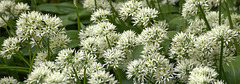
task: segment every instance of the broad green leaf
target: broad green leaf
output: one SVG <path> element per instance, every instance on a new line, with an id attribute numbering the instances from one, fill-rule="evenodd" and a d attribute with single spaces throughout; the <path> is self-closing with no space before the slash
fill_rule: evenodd
<path id="1" fill-rule="evenodd" d="M 168 35 L 169 39 L 172 39 L 175 35 L 175 33 L 176 35 L 178 31 L 167 31 L 167 37 Z"/>
<path id="2" fill-rule="evenodd" d="M 79 31 L 77 30 L 67 30 L 66 33 L 68 37 L 72 40 L 69 44 L 68 42 L 68 47 L 72 48 L 77 47 L 78 47 L 78 46 L 80 42 L 80 38 L 79 40 L 78 35 Z"/>
<path id="3" fill-rule="evenodd" d="M 168 5 L 167 4 L 163 4 L 161 7 L 162 11 L 162 13 L 169 13 Z M 170 10 L 172 13 L 176 12 L 174 13 L 178 12 L 177 13 L 179 12 L 179 8 L 175 6 L 170 5 Z"/>
<path id="4" fill-rule="evenodd" d="M 169 30 L 179 30 L 183 27 L 184 27 L 185 22 L 184 18 L 180 16 L 181 17 L 176 17 L 169 22 Z"/>
<path id="5" fill-rule="evenodd" d="M 133 50 L 133 54 L 132 52 L 133 59 L 137 59 L 141 58 L 142 53 L 141 53 L 143 50 L 144 45 L 143 47 L 143 45 L 140 45 L 136 46 Z"/>
<path id="6" fill-rule="evenodd" d="M 228 81 L 227 80 L 228 84 L 239 84 L 240 80 L 240 56 L 236 56 L 236 58 L 235 59 L 230 62 L 232 63 L 229 63 L 229 66 L 225 64 L 224 67 L 225 74 Z"/>

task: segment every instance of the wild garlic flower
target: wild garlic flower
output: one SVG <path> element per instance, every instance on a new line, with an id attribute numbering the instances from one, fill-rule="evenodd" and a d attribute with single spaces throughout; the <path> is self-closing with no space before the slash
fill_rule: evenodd
<path id="1" fill-rule="evenodd" d="M 166 20 L 162 21 L 154 21 L 154 25 L 153 23 L 151 27 L 156 27 L 157 28 L 158 27 L 162 29 L 168 29 L 169 26 L 167 22 L 166 21 Z"/>
<path id="2" fill-rule="evenodd" d="M 49 68 L 44 66 L 41 66 L 36 68 L 28 75 L 28 79 L 24 81 L 28 84 L 35 84 L 38 83 L 36 84 L 43 83 L 44 83 L 46 79 L 47 76 L 52 73 L 50 69 Z"/>
<path id="3" fill-rule="evenodd" d="M 117 43 L 117 48 L 118 48 L 124 51 L 129 51 L 130 50 L 131 51 L 136 45 L 136 33 L 134 31 L 128 30 L 126 31 L 124 31 L 121 35 Z"/>
<path id="4" fill-rule="evenodd" d="M 97 39 L 93 37 L 88 37 L 87 39 L 83 40 L 80 42 L 80 46 L 81 46 L 83 50 L 85 50 L 91 53 L 97 53 L 99 48 L 97 43 Z"/>
<path id="5" fill-rule="evenodd" d="M 16 33 L 18 37 L 25 39 L 27 39 L 31 37 L 32 38 L 36 37 L 41 38 L 44 36 L 48 36 L 47 37 L 55 35 L 59 30 L 58 28 L 63 25 L 62 24 L 60 18 L 56 17 L 57 16 L 53 17 L 51 16 L 47 14 L 48 15 L 44 15 L 36 11 L 31 11 L 33 12 L 23 13 L 22 13 L 17 21 L 17 28 Z"/>
<path id="6" fill-rule="evenodd" d="M 33 64 L 37 64 L 48 61 L 46 59 L 48 55 L 48 51 L 41 51 L 39 52 L 38 52 L 35 59 L 34 58 L 35 63 Z"/>
<path id="7" fill-rule="evenodd" d="M 133 21 L 134 25 L 141 25 L 145 27 L 147 27 L 151 22 L 152 21 L 157 17 L 158 11 L 156 9 L 148 8 L 150 7 L 146 7 L 142 8 L 136 11 L 136 13 L 133 17 L 132 19 L 135 21 Z"/>
<path id="8" fill-rule="evenodd" d="M 145 78 L 148 74 L 148 71 L 144 69 L 146 68 L 142 65 L 144 61 L 141 59 L 138 60 L 134 60 L 127 66 L 127 70 L 126 75 L 127 73 L 127 78 L 130 79 L 133 77 L 134 84 L 143 83 L 144 83 Z"/>
<path id="9" fill-rule="evenodd" d="M 171 44 L 170 53 L 170 58 L 175 58 L 173 59 L 180 60 L 190 58 L 193 51 L 195 39 L 196 38 L 193 34 L 180 32 L 181 33 L 176 34 L 172 40 Z"/>
<path id="10" fill-rule="evenodd" d="M 0 18 L 0 27 L 3 27 L 7 25 L 5 21 L 8 21 L 10 17 L 7 16 L 2 16 L 3 17 L 3 19 L 2 18 Z M 4 20 L 5 20 L 5 21 Z"/>
<path id="11" fill-rule="evenodd" d="M 107 66 L 108 67 L 119 68 L 119 65 L 120 67 L 123 63 L 124 58 L 125 60 L 125 56 L 123 51 L 116 48 L 111 48 L 113 49 L 109 49 L 104 52 L 103 57 L 105 58 L 104 61 Z"/>
<path id="12" fill-rule="evenodd" d="M 212 6 L 211 1 L 209 0 L 186 0 L 186 3 L 183 4 L 182 16 L 187 19 L 188 19 L 192 16 L 196 16 L 201 12 L 197 10 L 200 10 L 198 9 L 198 5 L 201 5 L 202 9 L 206 12 L 210 10 Z"/>
<path id="13" fill-rule="evenodd" d="M 215 78 L 218 76 L 218 73 L 213 69 L 209 67 L 205 66 L 203 67 L 197 67 L 193 69 L 190 73 L 188 84 L 197 84 L 210 83 L 216 80 Z"/>
<path id="14" fill-rule="evenodd" d="M 93 62 L 96 62 L 96 56 L 86 52 L 87 51 L 79 50 L 81 51 L 77 51 L 72 59 L 75 65 L 76 65 L 87 68 L 90 67 Z"/>
<path id="15" fill-rule="evenodd" d="M 12 78 L 14 77 L 5 77 L 0 79 L 0 84 L 19 84 L 21 83 L 17 81 L 19 80 Z"/>
<path id="16" fill-rule="evenodd" d="M 198 37 L 194 43 L 194 52 L 193 56 L 197 56 L 195 58 L 202 63 L 207 66 L 213 66 L 216 61 L 216 60 L 220 60 L 218 59 L 219 58 L 215 59 L 215 56 L 220 56 L 221 42 L 221 38 L 223 38 L 224 46 L 223 51 L 224 49 L 223 56 L 223 60 L 227 60 L 223 62 L 225 63 L 229 63 L 231 61 L 228 59 L 233 59 L 233 54 L 236 48 L 232 47 L 233 42 L 233 38 L 234 38 L 238 35 L 236 31 L 229 29 L 229 27 L 225 25 L 220 25 L 222 26 L 218 26 L 210 31 L 203 35 Z"/>
<path id="17" fill-rule="evenodd" d="M 2 0 L 0 3 L 0 13 L 4 15 L 5 16 L 9 17 L 13 19 L 15 19 L 19 16 L 18 15 L 24 12 L 26 12 L 26 10 L 29 10 L 30 6 L 26 4 L 22 3 L 21 2 L 16 4 L 14 1 L 14 0 L 13 1 L 9 0 Z"/>
<path id="18" fill-rule="evenodd" d="M 110 10 L 111 7 L 110 6 L 109 2 L 106 0 L 96 0 L 96 6 L 95 5 L 95 1 L 93 0 L 84 0 L 83 5 L 83 7 L 88 9 L 89 10 L 94 11 L 96 7 L 98 9 L 98 8 Z"/>
<path id="19" fill-rule="evenodd" d="M 57 50 L 55 49 L 59 47 L 62 48 L 67 48 L 67 44 L 71 42 L 70 38 L 66 37 L 68 36 L 64 34 L 58 34 L 56 35 L 51 37 L 50 39 L 50 43 L 49 46 L 50 44 L 50 49 L 53 51 Z"/>
<path id="20" fill-rule="evenodd" d="M 99 9 L 95 11 L 94 11 L 92 15 L 91 16 L 90 20 L 94 22 L 94 23 L 105 22 L 109 21 L 108 17 L 111 15 L 111 11 L 107 10 Z"/>
<path id="21" fill-rule="evenodd" d="M 203 34 L 207 32 L 207 26 L 205 24 L 204 20 L 199 18 L 200 17 L 196 17 L 194 20 L 190 19 L 189 21 L 189 25 L 190 24 L 186 30 L 187 33 L 190 33 L 198 36 Z"/>
<path id="22" fill-rule="evenodd" d="M 56 60 L 55 60 L 57 65 L 63 67 L 67 65 L 72 63 L 73 61 L 74 54 L 73 56 L 74 50 L 70 49 L 64 49 L 60 51 L 59 52 L 57 58 L 56 56 Z"/>
<path id="23" fill-rule="evenodd" d="M 52 73 L 48 74 L 48 75 L 45 79 L 45 83 L 50 84 L 66 84 L 70 83 L 69 77 L 64 73 L 61 73 L 57 71 L 53 71 Z"/>
<path id="24" fill-rule="evenodd" d="M 174 70 L 176 73 L 176 77 L 180 79 L 179 80 L 183 83 L 187 83 L 189 78 L 190 72 L 195 68 L 201 66 L 201 63 L 195 60 L 191 59 L 184 59 L 179 61 L 174 69 Z"/>
<path id="25" fill-rule="evenodd" d="M 144 45 L 143 47 L 143 51 L 141 53 L 144 55 L 148 55 L 156 53 L 159 53 L 162 48 L 159 44 L 150 44 L 148 45 Z"/>
<path id="26" fill-rule="evenodd" d="M 158 53 L 153 53 L 155 54 L 147 55 L 142 55 L 143 59 L 140 59 L 132 61 L 127 67 L 127 73 L 126 71 L 127 77 L 128 79 L 133 78 L 134 84 L 142 83 L 141 84 L 148 82 L 147 80 L 151 78 L 148 77 L 153 77 L 152 79 L 158 83 L 166 83 L 173 78 L 173 65 L 168 63 L 170 62 Z"/>
<path id="27" fill-rule="evenodd" d="M 80 40 L 86 39 L 88 37 L 102 36 L 106 37 L 104 36 L 110 33 L 115 33 L 116 26 L 109 22 L 101 22 L 95 25 L 88 26 L 85 31 L 81 31 L 79 32 L 79 36 Z"/>
<path id="28" fill-rule="evenodd" d="M 145 28 L 138 37 L 137 40 L 140 44 L 146 45 L 155 44 L 159 44 L 164 41 L 164 38 L 167 38 L 167 33 L 166 29 L 159 27 L 148 27 L 150 28 Z"/>
<path id="29" fill-rule="evenodd" d="M 28 11 L 26 10 L 30 10 L 30 6 L 26 3 L 25 3 L 20 2 L 16 4 L 14 13 L 17 15 L 18 15 L 22 13 Z"/>
<path id="30" fill-rule="evenodd" d="M 21 47 L 20 46 L 21 39 L 16 37 L 10 37 L 6 39 L 5 39 L 2 45 L 3 46 L 1 52 L 0 50 L 0 55 L 4 58 L 10 59 L 12 55 L 16 54 L 16 52 L 18 52 Z"/>
<path id="31" fill-rule="evenodd" d="M 143 5 L 142 6 L 142 1 L 132 0 L 125 2 L 122 6 L 119 11 L 121 13 L 119 14 L 122 20 L 126 20 L 128 17 L 132 17 L 136 15 L 138 10 L 139 10 L 139 7 L 140 9 Z"/>
<path id="32" fill-rule="evenodd" d="M 223 80 L 217 80 L 212 83 L 214 84 L 225 84 Z"/>
<path id="33" fill-rule="evenodd" d="M 149 72 L 148 73 L 149 75 L 147 76 L 151 77 L 150 75 L 152 74 L 153 75 L 153 79 L 158 83 L 160 84 L 161 83 L 166 83 L 164 84 L 168 83 L 173 82 L 175 81 L 172 81 L 174 72 L 173 67 L 172 63 L 171 65 L 168 59 L 165 59 L 165 57 L 159 53 L 151 53 L 153 54 L 146 55 L 142 55 L 143 61 L 144 59 L 144 64 L 141 65 L 144 66 L 145 66 L 145 70 Z"/>
<path id="34" fill-rule="evenodd" d="M 109 72 L 103 71 L 99 70 L 101 71 L 98 71 L 94 73 L 93 72 L 88 80 L 88 83 L 91 84 L 108 84 L 106 83 L 111 84 L 117 84 L 117 80 L 115 80 L 115 77 L 111 74 Z"/>

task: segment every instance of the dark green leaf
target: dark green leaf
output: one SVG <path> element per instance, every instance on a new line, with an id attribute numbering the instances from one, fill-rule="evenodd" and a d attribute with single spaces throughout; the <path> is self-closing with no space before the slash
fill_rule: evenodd
<path id="1" fill-rule="evenodd" d="M 141 58 L 142 53 L 141 53 L 143 50 L 144 45 L 143 47 L 143 45 L 140 45 L 136 46 L 133 50 L 132 56 L 133 54 L 133 59 L 137 59 Z"/>
<path id="2" fill-rule="evenodd" d="M 225 74 L 228 81 L 228 84 L 239 84 L 240 80 L 240 56 L 236 56 L 236 58 L 235 59 L 230 62 L 232 63 L 229 63 L 229 66 L 225 64 L 224 67 Z"/>
<path id="3" fill-rule="evenodd" d="M 67 30 L 66 33 L 68 37 L 72 40 L 69 44 L 68 42 L 68 47 L 73 48 L 78 46 L 80 42 L 80 39 L 78 38 L 79 36 L 78 35 L 79 31 L 77 30 Z"/>

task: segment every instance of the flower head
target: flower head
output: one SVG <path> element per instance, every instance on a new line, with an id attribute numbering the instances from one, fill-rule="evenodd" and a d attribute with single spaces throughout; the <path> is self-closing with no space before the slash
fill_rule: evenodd
<path id="1" fill-rule="evenodd" d="M 2 45 L 3 46 L 1 51 L 0 52 L 0 53 L 3 57 L 4 58 L 10 59 L 13 54 L 17 54 L 15 53 L 18 52 L 20 48 L 20 45 L 21 39 L 20 39 L 16 37 L 10 37 L 7 39 L 5 39 Z"/>
<path id="2" fill-rule="evenodd" d="M 215 78 L 218 76 L 218 73 L 213 69 L 206 66 L 204 67 L 197 67 L 193 69 L 190 73 L 189 80 L 188 78 L 189 82 L 187 83 L 192 84 L 200 84 L 203 83 L 201 84 L 206 83 L 210 83 L 216 80 Z"/>
<path id="3" fill-rule="evenodd" d="M 135 21 L 133 21 L 134 25 L 141 25 L 145 27 L 149 25 L 153 19 L 155 19 L 157 17 L 158 11 L 154 9 L 147 7 L 143 7 L 145 8 L 142 8 L 138 10 L 137 11 L 135 15 L 134 15 L 132 19 Z"/>
<path id="4" fill-rule="evenodd" d="M 5 77 L 0 79 L 0 84 L 20 84 L 20 82 L 19 82 L 15 79 L 12 77 Z"/>
<path id="5" fill-rule="evenodd" d="M 122 5 L 122 6 L 119 11 L 120 13 L 121 19 L 125 20 L 129 17 L 131 17 L 137 14 L 137 11 L 140 10 L 138 9 L 142 7 L 142 2 L 140 1 L 135 0 L 131 0 L 126 2 Z"/>
<path id="6" fill-rule="evenodd" d="M 94 73 L 92 73 L 89 80 L 88 79 L 88 83 L 93 84 L 107 84 L 105 83 L 113 84 L 117 84 L 117 82 L 114 77 L 114 76 L 110 74 L 107 72 L 101 70 L 99 71 L 98 71 Z"/>
<path id="7" fill-rule="evenodd" d="M 111 11 L 107 10 L 99 9 L 94 12 L 93 13 L 91 16 L 90 20 L 96 23 L 102 22 L 106 22 L 109 21 L 108 16 L 112 15 L 111 14 Z"/>
<path id="8" fill-rule="evenodd" d="M 123 64 L 123 60 L 125 59 L 125 56 L 123 51 L 115 48 L 111 48 L 113 49 L 109 49 L 104 52 L 103 57 L 106 59 L 104 60 L 106 65 L 109 67 L 109 66 L 112 67 L 117 68 Z"/>

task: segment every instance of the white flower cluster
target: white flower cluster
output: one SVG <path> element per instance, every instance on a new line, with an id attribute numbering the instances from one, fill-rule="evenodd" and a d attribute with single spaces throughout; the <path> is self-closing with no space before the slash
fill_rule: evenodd
<path id="1" fill-rule="evenodd" d="M 42 47 L 42 42 L 41 42 L 44 37 L 45 37 L 49 38 L 50 42 L 50 47 L 53 51 L 58 47 L 62 48 L 66 48 L 66 44 L 70 42 L 71 41 L 65 34 L 65 30 L 66 29 L 62 28 L 62 20 L 58 17 L 54 16 L 53 18 L 51 15 L 47 14 L 42 14 L 36 11 L 31 11 L 33 12 L 23 13 L 22 13 L 17 21 L 17 28 L 16 33 L 19 38 L 23 39 L 23 41 L 28 40 L 30 40 L 32 45 L 32 47 L 38 44 Z"/>
<path id="2" fill-rule="evenodd" d="M 169 60 L 165 59 L 164 56 L 161 55 L 157 53 L 153 53 L 150 55 L 143 55 L 143 59 L 135 60 L 131 62 L 130 63 L 127 68 L 127 77 L 128 79 L 133 78 L 134 82 L 134 84 L 138 84 L 141 83 L 141 84 L 145 83 L 150 79 L 154 80 L 155 81 L 158 83 L 166 83 L 173 78 L 173 68 L 172 64 L 169 63 Z M 150 78 L 151 77 L 153 78 Z"/>
<path id="3" fill-rule="evenodd" d="M 205 24 L 204 20 L 199 18 L 200 17 L 195 17 L 195 18 L 194 20 L 190 19 L 190 23 L 189 21 L 190 24 L 186 30 L 186 32 L 189 32 L 195 35 L 200 35 L 207 32 L 207 26 Z M 218 12 L 210 11 L 211 12 L 207 12 L 206 19 L 207 17 L 208 23 L 209 23 L 211 28 L 214 28 L 219 25 L 219 14 Z M 225 22 L 223 21 L 225 20 L 221 19 L 221 23 Z M 222 13 L 221 18 L 223 18 L 223 14 Z"/>
<path id="4" fill-rule="evenodd" d="M 125 2 L 125 4 L 123 4 L 121 9 L 119 10 L 121 18 L 121 19 L 125 20 L 129 18 L 130 19 L 134 21 L 131 21 L 135 24 L 133 25 L 137 25 L 144 26 L 145 27 L 149 25 L 150 22 L 151 24 L 151 21 L 155 21 L 154 20 L 157 16 L 158 15 L 158 11 L 152 8 L 148 7 L 144 7 L 143 3 L 140 1 L 134 0 L 129 1 Z"/>
<path id="5" fill-rule="evenodd" d="M 94 11 L 96 7 L 97 10 L 98 8 L 110 10 L 110 5 L 108 1 L 107 0 L 84 0 L 83 5 L 83 7 L 88 9 L 89 10 Z M 95 1 L 96 1 L 96 5 L 95 6 Z"/>
<path id="6" fill-rule="evenodd" d="M 213 82 L 217 79 L 215 79 L 218 75 L 218 73 L 213 69 L 206 66 L 204 67 L 198 67 L 193 69 L 190 73 L 189 79 L 187 80 L 189 80 L 188 84 L 196 84 L 211 83 Z"/>
<path id="7" fill-rule="evenodd" d="M 5 77 L 0 79 L 0 84 L 20 84 L 20 82 L 19 82 L 15 79 L 12 77 Z"/>
<path id="8" fill-rule="evenodd" d="M 2 23 L 0 26 L 1 27 L 5 26 L 7 21 L 11 18 L 12 19 L 17 19 L 17 18 L 19 15 L 20 14 L 27 11 L 28 9 L 29 11 L 30 6 L 28 4 L 20 2 L 21 3 L 15 3 L 15 1 L 13 0 L 1 0 L 0 3 L 0 9 L 1 17 L 2 17 L 4 18 L 0 18 L 0 23 Z"/>
<path id="9" fill-rule="evenodd" d="M 172 40 L 170 51 L 170 55 L 172 59 L 173 58 L 179 61 L 179 60 L 186 59 L 190 58 L 193 53 L 194 44 L 195 40 L 196 37 L 192 34 L 188 33 L 184 33 L 183 32 L 176 34 Z"/>
<path id="10" fill-rule="evenodd" d="M 21 39 L 20 39 L 16 37 L 10 37 L 7 39 L 5 39 L 2 45 L 3 46 L 1 52 L 0 50 L 0 55 L 4 58 L 10 59 L 12 55 L 16 54 L 16 52 L 18 52 L 20 48 L 20 45 Z"/>
<path id="11" fill-rule="evenodd" d="M 126 20 L 128 18 L 133 16 L 137 14 L 137 10 L 142 7 L 143 7 L 142 1 L 132 0 L 125 2 L 122 6 L 119 11 L 120 13 L 121 19 Z"/>
<path id="12" fill-rule="evenodd" d="M 186 0 L 186 3 L 183 4 L 182 16 L 185 18 L 189 19 L 191 16 L 197 16 L 199 13 L 198 5 L 201 5 L 202 9 L 206 12 L 210 10 L 212 6 L 211 1 L 212 0 Z"/>
<path id="13" fill-rule="evenodd" d="M 116 43 L 119 37 L 119 34 L 118 34 L 114 31 L 116 27 L 116 26 L 109 22 L 101 22 L 95 25 L 88 26 L 85 31 L 81 31 L 79 34 L 80 41 L 81 39 L 80 46 L 84 49 L 90 51 L 88 52 L 97 53 L 103 53 L 104 50 L 109 48 L 109 45 L 107 44 L 110 44 L 110 47 L 114 47 L 114 46 Z"/>
<path id="14" fill-rule="evenodd" d="M 95 11 L 94 11 L 92 15 L 91 16 L 90 20 L 96 23 L 109 21 L 108 16 L 112 15 L 111 14 L 111 11 L 107 10 L 99 9 Z"/>

